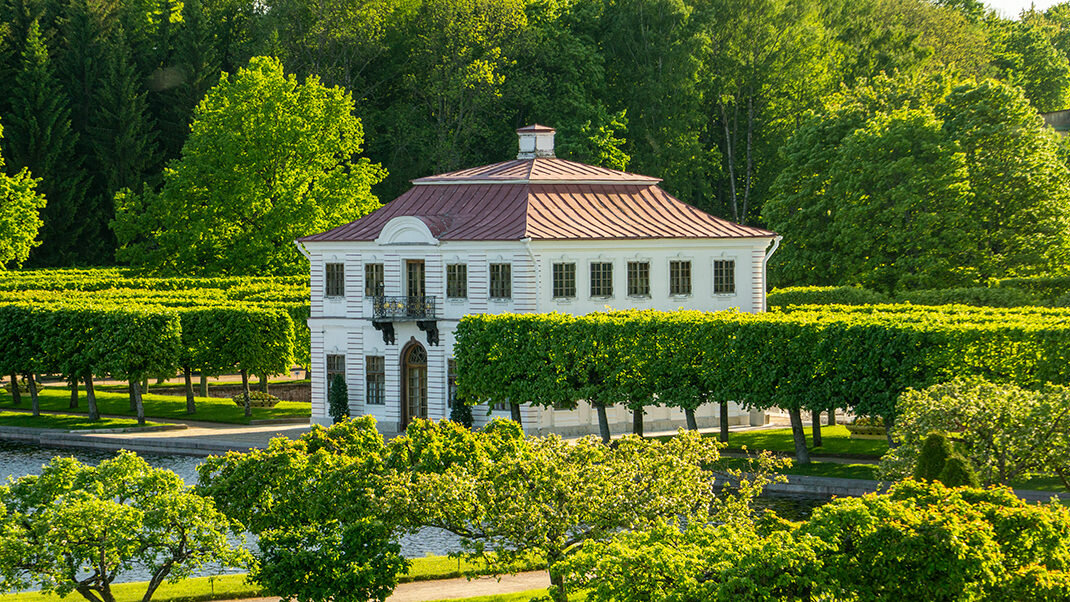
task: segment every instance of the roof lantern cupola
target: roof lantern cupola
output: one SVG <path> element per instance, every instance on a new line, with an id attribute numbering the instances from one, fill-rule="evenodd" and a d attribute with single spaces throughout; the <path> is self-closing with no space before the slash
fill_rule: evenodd
<path id="1" fill-rule="evenodd" d="M 522 160 L 540 158 L 555 158 L 554 143 L 555 129 L 537 124 L 517 129 L 519 141 L 519 151 L 516 159 Z"/>

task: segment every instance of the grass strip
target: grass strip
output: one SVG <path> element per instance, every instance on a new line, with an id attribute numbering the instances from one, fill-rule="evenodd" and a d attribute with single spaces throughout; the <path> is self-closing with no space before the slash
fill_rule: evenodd
<path id="1" fill-rule="evenodd" d="M 5 427 L 35 428 L 46 429 L 73 430 L 98 429 L 112 429 L 138 427 L 136 419 L 102 418 L 97 421 L 90 421 L 85 414 L 42 414 L 36 417 L 29 413 L 4 411 L 0 410 L 0 426 Z M 162 426 L 161 423 L 146 422 L 146 426 Z"/>
<path id="2" fill-rule="evenodd" d="M 187 415 L 185 397 L 150 394 L 142 396 L 146 417 L 238 424 L 247 424 L 251 421 L 244 416 L 244 410 L 228 398 L 195 397 L 197 413 Z M 39 392 L 41 409 L 74 414 L 86 414 L 84 393 L 80 401 L 81 408 L 69 409 L 70 390 L 65 387 L 42 387 Z M 307 403 L 280 401 L 274 408 L 252 408 L 252 420 L 288 418 L 309 418 L 311 406 Z M 127 392 L 100 391 L 96 391 L 97 403 L 100 413 L 121 416 L 133 416 L 137 413 L 130 410 Z M 22 404 L 14 407 L 12 396 L 6 391 L 0 391 L 0 409 L 26 408 L 30 406 L 29 393 L 22 394 Z"/>
<path id="3" fill-rule="evenodd" d="M 153 596 L 153 602 L 203 602 L 215 600 L 254 598 L 271 595 L 258 585 L 247 581 L 245 573 L 205 577 L 197 577 L 183 580 L 176 583 L 163 583 Z M 488 574 L 486 564 L 442 556 L 430 556 L 412 559 L 412 565 L 408 573 L 399 575 L 399 583 L 454 578 L 469 574 Z M 140 602 L 146 589 L 146 582 L 133 582 L 113 585 L 112 590 L 117 602 Z M 0 595 L 0 602 L 58 602 L 62 599 L 58 595 L 34 592 Z M 531 565 L 520 570 L 534 570 L 541 567 L 533 560 Z M 83 600 L 78 594 L 72 594 L 66 601 Z M 530 600 L 530 596 L 516 600 Z"/>
<path id="4" fill-rule="evenodd" d="M 866 458 L 879 458 L 889 449 L 886 440 L 852 439 L 844 425 L 822 426 L 822 446 L 816 447 L 812 446 L 812 429 L 806 429 L 808 449 L 814 455 Z M 791 428 L 774 429 L 733 432 L 729 435 L 728 449 L 737 450 L 745 447 L 750 451 L 764 450 L 791 453 L 795 451 Z M 717 432 L 708 432 L 704 436 L 717 437 Z"/>

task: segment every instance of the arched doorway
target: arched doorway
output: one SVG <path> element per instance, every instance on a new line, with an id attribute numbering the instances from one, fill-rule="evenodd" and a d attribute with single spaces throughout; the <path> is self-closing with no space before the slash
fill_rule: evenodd
<path id="1" fill-rule="evenodd" d="M 403 349 L 401 357 L 402 362 L 401 421 L 403 429 L 415 418 L 428 418 L 427 384 L 428 380 L 427 367 L 427 352 L 421 344 L 413 340 Z"/>

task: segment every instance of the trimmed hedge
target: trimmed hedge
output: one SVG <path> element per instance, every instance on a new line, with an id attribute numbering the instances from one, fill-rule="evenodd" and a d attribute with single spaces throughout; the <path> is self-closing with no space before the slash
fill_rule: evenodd
<path id="1" fill-rule="evenodd" d="M 887 303 L 891 301 L 888 296 L 880 292 L 853 286 L 825 287 L 792 287 L 775 289 L 767 294 L 767 303 L 770 308 L 794 305 L 825 305 L 829 304 L 848 305 L 861 305 Z"/>

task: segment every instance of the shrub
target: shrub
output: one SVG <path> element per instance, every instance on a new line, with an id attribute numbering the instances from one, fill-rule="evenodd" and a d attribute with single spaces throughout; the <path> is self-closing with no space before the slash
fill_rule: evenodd
<path id="1" fill-rule="evenodd" d="M 896 302 L 907 302 L 917 305 L 935 306 L 957 304 L 975 306 L 1000 307 L 1006 308 L 1038 305 L 1038 301 L 1034 296 L 1023 290 L 1015 288 L 964 287 L 966 288 L 932 289 L 917 290 L 901 292 L 896 295 Z"/>
<path id="2" fill-rule="evenodd" d="M 343 374 L 336 374 L 330 384 L 330 389 L 328 399 L 328 412 L 335 424 L 350 416 L 349 415 L 349 402 L 347 386 Z"/>
<path id="3" fill-rule="evenodd" d="M 849 424 L 856 426 L 860 426 L 882 428 L 885 426 L 883 418 L 879 416 L 858 416 Z"/>
<path id="4" fill-rule="evenodd" d="M 889 297 L 879 292 L 859 287 L 849 286 L 833 287 L 791 287 L 772 290 L 767 296 L 768 307 L 783 307 L 793 305 L 863 305 L 889 303 Z"/>
<path id="5" fill-rule="evenodd" d="M 1027 292 L 1036 298 L 1046 303 L 1052 303 L 1061 297 L 1065 298 L 1070 296 L 1070 276 L 1061 276 L 1057 277 L 1034 277 L 1006 278 L 998 280 L 994 285 L 998 288 L 1010 288 L 1022 290 Z"/>
<path id="6" fill-rule="evenodd" d="M 252 391 L 250 394 L 250 407 L 261 408 L 269 408 L 273 407 L 279 403 L 280 399 L 268 393 L 260 391 Z M 244 407 L 244 394 L 240 393 L 232 397 L 232 400 L 236 405 Z"/>
<path id="7" fill-rule="evenodd" d="M 968 461 L 962 456 L 957 454 L 953 454 L 944 461 L 943 467 L 936 479 L 948 487 L 959 487 L 963 486 L 972 487 L 979 487 L 979 480 L 976 473 Z"/>
<path id="8" fill-rule="evenodd" d="M 943 433 L 933 432 L 927 436 L 922 446 L 913 475 L 915 479 L 931 481 L 937 479 L 943 470 L 947 459 L 953 455 L 953 451 L 951 443 Z"/>
<path id="9" fill-rule="evenodd" d="M 449 419 L 454 422 L 461 424 L 468 428 L 471 428 L 473 423 L 473 418 L 471 408 L 469 405 L 459 401 L 455 401 L 451 407 Z"/>

